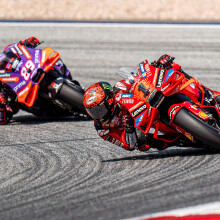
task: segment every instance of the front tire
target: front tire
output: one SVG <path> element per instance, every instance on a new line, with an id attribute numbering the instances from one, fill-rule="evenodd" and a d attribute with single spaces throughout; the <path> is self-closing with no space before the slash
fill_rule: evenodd
<path id="1" fill-rule="evenodd" d="M 186 109 L 183 108 L 179 110 L 179 111 L 176 115 L 173 122 L 197 138 L 208 146 L 209 146 L 215 149 L 220 150 L 220 130 L 208 124 L 204 121 L 199 118 Z"/>
<path id="2" fill-rule="evenodd" d="M 72 83 L 73 84 L 67 84 L 63 83 L 63 84 L 57 95 L 62 100 L 66 102 L 70 105 L 75 108 L 80 112 L 78 113 L 82 113 L 86 114 L 86 111 L 84 107 L 83 102 L 84 90 L 80 87 L 82 86 L 77 85 Z"/>

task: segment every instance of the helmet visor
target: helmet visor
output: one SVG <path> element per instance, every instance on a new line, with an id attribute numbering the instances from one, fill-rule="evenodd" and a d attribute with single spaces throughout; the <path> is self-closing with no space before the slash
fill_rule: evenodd
<path id="1" fill-rule="evenodd" d="M 86 108 L 87 111 L 93 119 L 97 120 L 102 118 L 103 117 L 108 113 L 108 109 L 105 107 L 104 102 L 102 105 L 98 105 L 94 107 L 90 108 Z"/>

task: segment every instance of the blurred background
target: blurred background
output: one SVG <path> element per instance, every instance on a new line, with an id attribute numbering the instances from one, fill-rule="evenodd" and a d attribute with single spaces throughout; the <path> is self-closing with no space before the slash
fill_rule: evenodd
<path id="1" fill-rule="evenodd" d="M 185 1 L 177 0 L 129 0 L 128 1 L 122 0 L 48 0 L 0 0 L 1 5 L 0 10 L 0 20 L 38 20 L 73 21 L 116 21 L 155 22 L 191 22 L 214 23 L 220 23 L 220 0 L 183 0 Z"/>

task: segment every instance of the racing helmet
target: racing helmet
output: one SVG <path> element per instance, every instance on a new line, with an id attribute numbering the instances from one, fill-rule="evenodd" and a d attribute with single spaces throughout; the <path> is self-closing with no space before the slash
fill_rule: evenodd
<path id="1" fill-rule="evenodd" d="M 83 100 L 83 103 L 87 112 L 93 119 L 102 121 L 106 121 L 110 118 L 113 113 L 114 109 L 114 99 L 113 95 L 112 86 L 107 82 L 97 82 L 88 88 L 85 92 Z"/>
<path id="2" fill-rule="evenodd" d="M 5 51 L 7 52 L 2 52 L 4 53 L 0 54 L 0 70 L 5 70 L 5 69 L 9 70 L 14 68 L 13 67 L 16 63 L 17 65 L 20 59 L 14 54 L 14 53 L 10 51 Z"/>

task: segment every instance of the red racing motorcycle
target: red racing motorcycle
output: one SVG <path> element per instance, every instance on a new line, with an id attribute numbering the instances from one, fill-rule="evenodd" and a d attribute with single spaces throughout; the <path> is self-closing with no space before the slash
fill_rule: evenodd
<path id="1" fill-rule="evenodd" d="M 171 145 L 180 146 L 201 147 L 215 149 L 220 149 L 220 109 L 218 104 L 214 98 L 208 95 L 204 86 L 195 78 L 186 79 L 185 74 L 183 72 L 171 67 L 172 68 L 166 69 L 158 68 L 147 63 L 141 63 L 139 69 L 139 77 L 133 84 L 129 94 L 123 94 L 119 101 L 121 105 L 125 106 L 127 108 L 134 120 L 134 126 L 147 136 L 150 132 L 154 139 L 162 140 Z M 122 76 L 128 75 L 128 71 L 120 70 L 118 74 Z"/>

